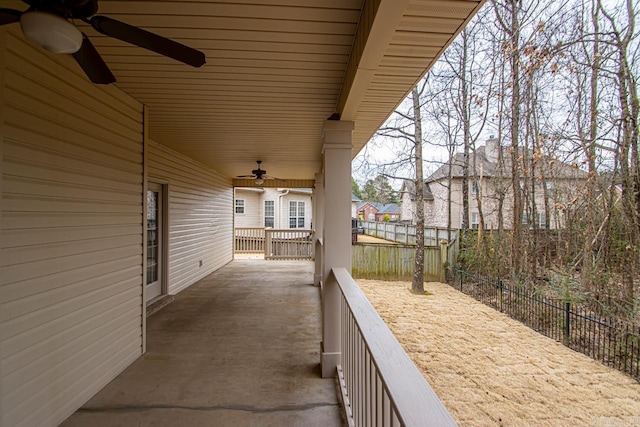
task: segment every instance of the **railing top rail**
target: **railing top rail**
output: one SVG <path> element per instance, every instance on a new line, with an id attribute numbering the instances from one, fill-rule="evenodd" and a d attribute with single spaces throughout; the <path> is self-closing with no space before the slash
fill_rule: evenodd
<path id="1" fill-rule="evenodd" d="M 311 233 L 315 230 L 309 229 L 294 228 L 288 229 L 281 229 L 265 228 L 267 229 L 263 229 L 267 232 L 292 232 L 307 233 Z"/>
<path id="2" fill-rule="evenodd" d="M 390 398 L 398 412 L 398 416 L 403 426 L 453 426 L 457 425 L 440 400 L 401 346 L 349 273 L 345 268 L 332 268 L 332 274 L 340 288 L 351 311 L 373 360 L 388 391 Z"/>

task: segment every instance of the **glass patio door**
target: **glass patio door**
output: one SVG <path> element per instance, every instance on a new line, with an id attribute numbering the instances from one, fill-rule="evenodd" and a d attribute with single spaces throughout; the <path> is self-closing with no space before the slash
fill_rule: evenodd
<path id="1" fill-rule="evenodd" d="M 148 302 L 156 298 L 162 294 L 163 250 L 163 202 L 162 185 L 154 183 L 149 183 L 147 194 L 147 212 L 146 216 L 147 222 L 147 259 L 146 301 Z"/>

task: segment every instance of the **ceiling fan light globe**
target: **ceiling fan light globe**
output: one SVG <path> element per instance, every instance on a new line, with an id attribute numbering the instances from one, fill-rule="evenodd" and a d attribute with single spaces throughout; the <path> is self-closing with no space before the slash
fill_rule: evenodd
<path id="1" fill-rule="evenodd" d="M 262 178 L 256 178 L 255 180 L 255 184 L 258 185 L 260 185 L 264 184 L 264 179 Z"/>
<path id="2" fill-rule="evenodd" d="M 62 17 L 51 13 L 38 11 L 31 11 L 22 14 L 20 19 L 22 31 L 26 37 L 46 50 L 53 53 L 74 53 L 78 51 L 82 45 L 83 37 L 81 31 L 70 22 Z"/>

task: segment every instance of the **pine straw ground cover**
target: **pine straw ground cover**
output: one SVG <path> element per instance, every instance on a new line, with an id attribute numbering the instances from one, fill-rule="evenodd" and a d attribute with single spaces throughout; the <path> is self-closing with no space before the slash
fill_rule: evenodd
<path id="1" fill-rule="evenodd" d="M 640 426 L 640 385 L 629 376 L 607 367 L 548 338 L 444 284 L 438 283 L 424 283 L 429 295 L 415 295 L 410 292 L 410 282 L 387 282 L 357 279 L 359 285 L 443 402 L 460 426 Z"/>

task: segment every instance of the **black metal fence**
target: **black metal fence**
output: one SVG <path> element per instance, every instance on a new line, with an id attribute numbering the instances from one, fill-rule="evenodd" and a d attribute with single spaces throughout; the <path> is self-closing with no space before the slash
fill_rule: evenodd
<path id="1" fill-rule="evenodd" d="M 615 319 L 598 316 L 575 304 L 558 299 L 548 298 L 507 284 L 501 280 L 487 278 L 472 274 L 462 269 L 453 268 L 449 280 L 449 284 L 485 304 L 508 315 L 538 332 L 561 342 L 570 348 L 585 354 L 607 365 L 626 373 L 640 382 L 640 325 L 630 323 Z"/>

